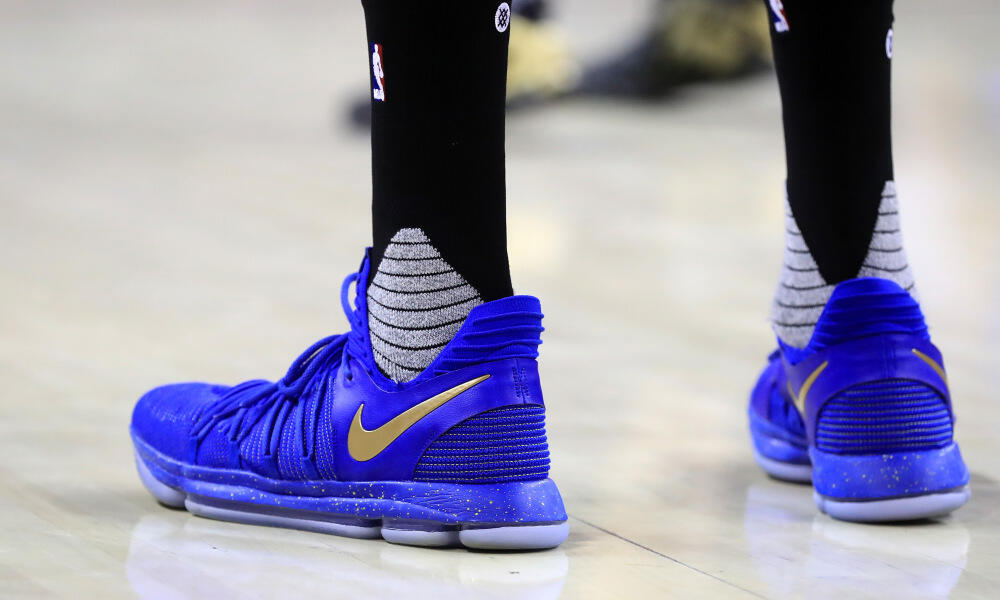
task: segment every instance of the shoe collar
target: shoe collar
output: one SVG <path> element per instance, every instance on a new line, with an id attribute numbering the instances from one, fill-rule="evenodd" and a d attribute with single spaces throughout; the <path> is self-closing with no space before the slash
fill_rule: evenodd
<path id="1" fill-rule="evenodd" d="M 386 391 L 399 391 L 447 372 L 489 361 L 513 358 L 537 359 L 543 329 L 540 302 L 536 297 L 525 295 L 510 296 L 481 304 L 473 308 L 455 336 L 425 370 L 409 381 L 403 383 L 395 382 L 384 375 L 375 362 L 372 349 L 367 306 L 367 289 L 371 267 L 372 247 L 367 247 L 355 279 L 355 298 L 352 306 L 348 298 L 348 289 L 343 290 L 345 309 L 352 324 L 347 348 L 352 360 L 362 367 L 376 385 Z M 348 362 L 343 360 L 341 368 L 345 368 Z M 344 285 L 349 285 L 350 277 Z"/>

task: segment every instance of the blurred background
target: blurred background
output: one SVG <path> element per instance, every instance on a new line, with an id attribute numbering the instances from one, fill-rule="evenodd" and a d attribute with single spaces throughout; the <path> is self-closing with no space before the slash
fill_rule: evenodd
<path id="1" fill-rule="evenodd" d="M 784 160 L 778 92 L 766 47 L 766 18 L 759 2 L 552 0 L 544 17 L 531 7 L 513 27 L 507 148 L 510 257 L 515 290 L 541 297 L 547 326 L 542 358 L 555 477 L 564 493 L 574 533 L 562 549 L 543 555 L 486 557 L 406 548 L 205 521 L 157 507 L 136 479 L 127 431 L 133 401 L 150 386 L 180 380 L 234 381 L 280 374 L 304 346 L 345 326 L 338 295 L 341 277 L 355 269 L 370 238 L 370 160 L 364 108 L 369 86 L 362 10 L 354 1 L 0 1 L 0 468 L 0 595 L 267 596 L 275 590 L 346 596 L 414 590 L 440 597 L 525 595 L 581 597 L 610 589 L 695 596 L 791 596 L 843 594 L 882 597 L 887 588 L 909 597 L 978 596 L 1000 584 L 996 391 L 1000 385 L 1000 219 L 996 193 L 1000 125 L 1000 2 L 897 1 L 893 69 L 895 167 L 907 247 L 936 341 L 947 357 L 958 417 L 957 434 L 973 473 L 973 501 L 953 518 L 933 526 L 871 530 L 817 516 L 808 488 L 769 482 L 753 465 L 745 423 L 745 396 L 774 341 L 766 317 L 781 261 Z"/>

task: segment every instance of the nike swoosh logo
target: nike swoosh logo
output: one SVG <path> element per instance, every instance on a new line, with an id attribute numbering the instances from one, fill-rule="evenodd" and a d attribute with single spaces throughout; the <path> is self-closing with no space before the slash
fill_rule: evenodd
<path id="1" fill-rule="evenodd" d="M 919 358 L 929 365 L 937 373 L 944 383 L 946 392 L 950 393 L 947 375 L 943 367 L 928 355 L 916 349 L 912 349 L 912 352 Z"/>
<path id="2" fill-rule="evenodd" d="M 828 361 L 824 361 L 807 377 L 797 394 L 792 394 L 795 405 L 803 417 L 805 417 L 805 402 L 807 395 L 817 378 L 828 365 Z M 788 382 L 789 392 L 792 392 L 791 383 Z"/>
<path id="3" fill-rule="evenodd" d="M 375 457 L 412 426 L 433 411 L 460 394 L 487 379 L 491 376 L 484 375 L 444 391 L 410 408 L 374 430 L 365 429 L 361 421 L 364 404 L 360 405 L 355 414 L 348 433 L 347 444 L 349 453 L 354 460 L 361 462 L 367 461 Z"/>

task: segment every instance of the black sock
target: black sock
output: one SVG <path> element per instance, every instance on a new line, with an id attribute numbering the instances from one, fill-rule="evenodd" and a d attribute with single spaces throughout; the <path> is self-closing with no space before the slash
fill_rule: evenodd
<path id="1" fill-rule="evenodd" d="M 431 9 L 427 3 L 363 0 L 367 24 L 369 65 L 372 77 L 373 248 L 367 294 L 370 339 L 375 359 L 382 372 L 396 382 L 408 382 L 425 370 L 449 343 L 475 305 L 512 295 L 506 244 L 504 139 L 505 95 L 510 6 L 501 0 L 437 0 Z"/>
<path id="2" fill-rule="evenodd" d="M 886 183 L 893 179 L 890 122 L 890 69 L 892 13 L 892 0 L 765 0 L 772 23 L 771 34 L 777 75 L 781 93 L 786 150 L 788 199 L 794 218 L 824 280 L 830 284 L 857 277 L 868 253 Z"/>
<path id="3" fill-rule="evenodd" d="M 446 262 L 476 290 L 484 302 L 512 295 L 506 242 L 504 139 L 505 90 L 510 11 L 509 3 L 496 0 L 437 0 L 431 8 L 427 3 L 386 0 L 363 0 L 367 26 L 369 71 L 372 75 L 373 256 L 372 279 L 391 239 L 401 230 L 420 229 Z M 374 76 L 373 62 L 379 62 L 383 77 Z"/>

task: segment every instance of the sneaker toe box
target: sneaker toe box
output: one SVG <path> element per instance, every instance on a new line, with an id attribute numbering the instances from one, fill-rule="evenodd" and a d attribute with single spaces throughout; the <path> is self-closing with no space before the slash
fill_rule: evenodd
<path id="1" fill-rule="evenodd" d="M 154 388 L 141 397 L 135 407 L 132 417 L 132 431 L 137 437 L 157 450 L 173 458 L 183 460 L 187 452 L 192 428 L 204 408 L 219 398 L 227 387 L 203 383 L 177 383 Z"/>

